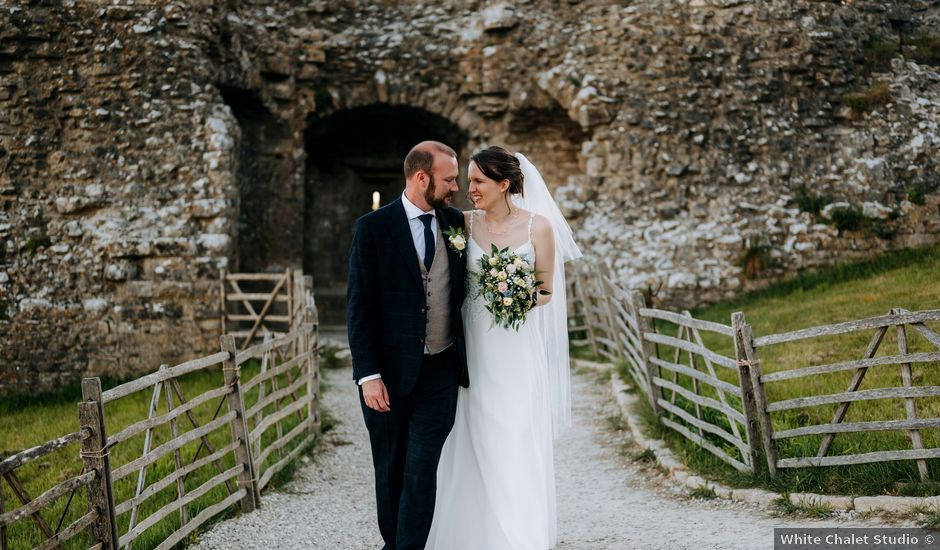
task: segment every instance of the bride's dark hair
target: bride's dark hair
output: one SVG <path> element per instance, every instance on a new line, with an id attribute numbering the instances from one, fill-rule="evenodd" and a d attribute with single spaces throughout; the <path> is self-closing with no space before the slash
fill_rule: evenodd
<path id="1" fill-rule="evenodd" d="M 524 176 L 521 170 L 519 159 L 502 147 L 491 146 L 473 155 L 471 159 L 485 176 L 498 182 L 509 179 L 509 186 L 506 194 L 516 194 L 524 196 Z"/>

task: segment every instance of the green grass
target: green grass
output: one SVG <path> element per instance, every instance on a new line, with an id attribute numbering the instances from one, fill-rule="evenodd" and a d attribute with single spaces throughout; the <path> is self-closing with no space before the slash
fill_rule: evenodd
<path id="1" fill-rule="evenodd" d="M 865 62 L 863 69 L 864 72 L 869 73 L 873 71 L 885 71 L 890 70 L 890 60 L 898 54 L 898 43 L 884 38 L 878 35 L 870 35 L 863 45 L 863 51 Z"/>
<path id="2" fill-rule="evenodd" d="M 742 310 L 756 337 L 815 326 L 886 314 L 894 306 L 914 311 L 940 308 L 940 245 L 928 248 L 889 254 L 872 261 L 837 266 L 814 273 L 808 273 L 761 291 L 693 312 L 694 317 L 730 324 L 731 313 Z M 639 399 L 637 410 L 654 436 L 665 438 L 679 457 L 693 469 L 734 487 L 757 486 L 780 492 L 815 492 L 835 494 L 892 494 L 928 492 L 931 485 L 921 483 L 913 460 L 834 467 L 780 469 L 773 480 L 763 471 L 757 475 L 741 473 L 658 422 L 645 399 Z M 765 373 L 862 358 L 874 330 L 766 347 L 759 350 L 762 368 Z M 853 370 L 766 384 L 766 392 L 771 402 L 800 397 L 846 392 Z M 886 431 L 836 435 L 829 456 L 911 448 L 910 436 L 902 431 Z M 844 422 L 905 419 L 904 399 L 884 399 L 853 403 Z M 774 431 L 830 422 L 836 405 L 828 405 L 771 413 Z M 822 436 L 805 436 L 778 441 L 780 458 L 816 455 Z M 870 368 L 860 389 L 901 386 L 900 365 Z M 920 386 L 940 385 L 940 363 L 921 363 L 912 365 L 913 384 Z M 733 342 L 726 336 L 702 332 L 707 347 L 727 357 L 734 357 Z M 918 418 L 940 417 L 940 398 L 917 398 L 916 403 Z M 892 328 L 884 338 L 876 356 L 898 354 L 897 332 Z M 936 350 L 923 337 L 907 327 L 910 352 Z M 704 419 L 731 431 L 727 416 L 703 407 Z M 921 429 L 925 448 L 940 447 L 940 429 Z M 737 458 L 741 452 L 723 440 L 706 433 L 708 439 Z M 737 385 L 737 371 L 716 366 L 719 378 Z M 940 480 L 940 460 L 927 460 L 931 480 Z M 677 395 L 673 403 L 695 415 L 694 404 Z M 659 357 L 673 361 L 675 349 L 658 345 Z M 675 335 L 676 326 L 657 321 L 659 331 Z M 702 384 L 702 394 L 718 398 L 712 387 Z M 681 374 L 679 383 L 690 389 L 690 378 Z M 725 396 L 740 411 L 740 403 L 732 396 Z M 688 354 L 682 353 L 678 362 L 688 365 Z M 665 399 L 672 399 L 671 391 L 665 390 Z M 927 323 L 936 330 L 937 323 Z"/>
<path id="3" fill-rule="evenodd" d="M 611 415 L 607 417 L 607 421 L 609 426 L 612 430 L 617 432 L 624 431 L 626 427 L 622 416 L 618 414 L 616 415 Z"/>
<path id="4" fill-rule="evenodd" d="M 717 495 L 711 487 L 701 486 L 690 491 L 688 496 L 693 499 L 712 500 L 717 498 Z"/>
<path id="5" fill-rule="evenodd" d="M 859 68 L 862 75 L 869 75 L 874 72 L 883 72 L 890 71 L 891 59 L 902 53 L 908 58 L 912 59 L 918 63 L 936 66 L 940 65 L 940 36 L 920 32 L 913 34 L 902 32 L 899 37 L 899 41 L 877 35 L 870 35 L 862 46 L 864 62 Z"/>
<path id="6" fill-rule="evenodd" d="M 336 346 L 331 344 L 327 344 L 322 346 L 319 353 L 320 359 L 320 366 L 327 369 L 337 369 L 343 367 L 343 361 L 336 354 L 341 350 Z"/>
<path id="7" fill-rule="evenodd" d="M 639 462 L 650 463 L 655 462 L 656 458 L 655 451 L 649 448 L 647 448 L 640 452 L 635 454 L 632 458 L 635 462 Z"/>
<path id="8" fill-rule="evenodd" d="M 940 508 L 933 508 L 923 512 L 918 522 L 921 527 L 929 529 L 940 529 Z"/>
<path id="9" fill-rule="evenodd" d="M 878 106 L 884 105 L 888 103 L 893 99 L 891 94 L 889 82 L 878 82 L 864 92 L 850 93 L 843 96 L 843 103 L 855 111 L 859 113 L 867 112 Z"/>
<path id="10" fill-rule="evenodd" d="M 923 179 L 914 181 L 910 184 L 905 186 L 905 195 L 908 201 L 914 204 L 922 206 L 926 204 L 926 198 L 927 186 Z"/>
<path id="11" fill-rule="evenodd" d="M 598 360 L 591 350 L 590 346 L 579 346 L 577 347 L 572 347 L 570 350 L 570 357 L 573 358 L 583 359 L 592 361 L 596 361 Z"/>
<path id="12" fill-rule="evenodd" d="M 600 371 L 594 371 L 594 380 L 596 384 L 605 386 L 609 385 L 611 379 L 612 371 L 608 370 L 602 370 Z"/>
<path id="13" fill-rule="evenodd" d="M 789 493 L 784 493 L 781 497 L 774 501 L 774 507 L 779 514 L 786 515 L 792 515 L 804 517 L 823 518 L 827 518 L 833 515 L 832 507 L 827 504 L 821 503 L 805 503 L 795 504 L 791 502 Z"/>
<path id="14" fill-rule="evenodd" d="M 818 193 L 811 191 L 803 184 L 795 191 L 795 202 L 801 211 L 808 212 L 818 218 L 825 207 L 832 202 L 831 197 L 827 195 Z"/>
<path id="15" fill-rule="evenodd" d="M 921 34 L 907 40 L 913 47 L 912 57 L 916 61 L 923 64 L 929 64 L 935 66 L 940 65 L 940 36 L 933 35 Z"/>
<path id="16" fill-rule="evenodd" d="M 34 401 L 22 396 L 0 401 L 0 454 L 9 455 L 78 429 L 77 403 L 81 398 L 80 391 L 70 388 L 57 395 L 46 395 Z M 82 471 L 77 445 L 72 445 L 17 469 L 16 474 L 32 498 Z M 105 405 L 106 429 L 111 435 L 147 416 L 153 389 L 147 389 Z M 188 401 L 223 384 L 221 368 L 211 368 L 179 378 L 184 395 Z M 134 548 L 154 548 L 180 526 L 179 514 L 174 512 L 142 533 L 134 544 Z M 37 546 L 44 538 L 32 520 L 24 519 L 12 524 L 8 531 L 11 549 Z M 112 470 L 139 457 L 143 448 L 144 435 L 140 434 L 113 447 L 110 452 Z M 137 523 L 178 498 L 176 483 L 145 500 L 138 513 Z M 227 497 L 226 485 L 220 485 L 186 506 L 188 517 L 192 518 L 203 509 Z M 146 487 L 173 472 L 175 468 L 174 454 L 170 453 L 147 468 Z M 62 523 L 63 529 L 87 511 L 88 493 L 83 489 L 76 492 Z M 138 476 L 135 472 L 114 482 L 115 500 L 118 504 L 134 496 Z M 185 481 L 185 492 L 190 493 L 219 472 L 211 463 L 194 471 Z M 68 500 L 67 495 L 41 511 L 54 532 Z M 197 406 L 192 412 L 201 426 L 207 424 L 216 412 L 220 398 Z M 208 439 L 216 450 L 231 442 L 230 426 L 226 425 L 209 433 Z M 151 450 L 172 438 L 169 424 L 154 429 Z M 179 449 L 183 466 L 191 462 L 202 442 L 198 440 Z M 87 548 L 90 544 L 89 533 L 83 533 L 68 542 L 65 548 Z M 275 475 L 270 484 L 276 486 L 290 479 L 294 464 Z M 257 362 L 242 366 L 242 380 L 247 381 L 260 370 Z M 0 482 L 7 510 L 15 499 L 7 482 Z M 130 512 L 118 516 L 118 536 L 127 532 Z M 261 436 L 266 446 L 278 437 L 277 428 L 271 427 Z M 299 423 L 297 416 L 291 415 L 282 422 L 283 434 Z M 179 434 L 188 431 L 193 427 L 184 414 L 178 420 Z M 258 475 L 280 459 L 279 452 L 274 452 L 265 461 Z M 246 408 L 258 401 L 257 385 L 245 397 Z M 160 395 L 156 415 L 166 414 L 167 406 L 165 392 Z M 232 452 L 221 458 L 222 465 L 226 470 L 235 464 Z M 281 375 L 277 381 L 280 388 L 288 386 L 287 376 Z M 284 448 L 284 455 L 298 444 L 302 436 Z M 227 404 L 222 404 L 219 416 L 227 414 Z M 221 515 L 231 515 L 236 510 L 233 505 Z M 273 404 L 264 410 L 267 416 L 275 410 Z M 209 454 L 204 447 L 197 456 L 203 457 Z M 291 398 L 287 396 L 281 406 L 291 404 Z M 251 422 L 248 427 L 250 432 L 256 423 Z M 174 403 L 179 404 L 174 393 Z"/>

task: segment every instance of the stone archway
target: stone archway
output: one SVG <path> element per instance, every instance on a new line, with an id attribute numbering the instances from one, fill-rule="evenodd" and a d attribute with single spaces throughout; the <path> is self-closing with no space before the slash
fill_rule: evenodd
<path id="1" fill-rule="evenodd" d="M 337 111 L 323 118 L 312 117 L 308 122 L 305 140 L 307 159 L 305 183 L 303 266 L 304 272 L 313 274 L 315 291 L 321 313 L 320 324 L 326 330 L 336 330 L 345 325 L 345 300 L 348 269 L 348 249 L 352 238 L 355 219 L 373 209 L 373 194 L 377 192 L 380 206 L 392 201 L 400 195 L 404 187 L 402 164 L 404 157 L 414 144 L 427 139 L 439 140 L 454 147 L 461 159 L 467 158 L 468 136 L 449 120 L 419 108 L 380 104 Z M 454 205 L 463 208 L 465 203 Z"/>
<path id="2" fill-rule="evenodd" d="M 252 272 L 279 271 L 295 266 L 300 243 L 300 217 L 295 198 L 298 191 L 294 176 L 298 164 L 289 153 L 293 146 L 293 136 L 288 123 L 273 113 L 257 94 L 250 90 L 221 85 L 219 89 L 224 102 L 230 107 L 240 129 L 235 151 L 237 166 L 235 177 L 238 189 L 238 217 L 236 231 L 236 255 L 234 265 L 230 266 L 233 271 Z"/>

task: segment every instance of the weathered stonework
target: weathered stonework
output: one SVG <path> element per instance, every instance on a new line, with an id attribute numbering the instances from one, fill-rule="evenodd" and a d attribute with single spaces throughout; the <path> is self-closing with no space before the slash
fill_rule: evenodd
<path id="1" fill-rule="evenodd" d="M 122 7 L 72 0 L 59 7 L 0 5 L 0 375 L 0 392 L 49 389 L 91 373 L 122 377 L 218 349 L 218 270 L 276 271 L 299 266 L 312 274 L 325 311 L 341 310 L 350 222 L 370 207 L 372 189 L 388 201 L 398 192 L 400 157 L 418 136 L 440 137 L 458 148 L 463 160 L 481 145 L 500 144 L 524 152 L 542 169 L 589 256 L 608 265 L 627 286 L 650 288 L 664 304 L 686 306 L 718 300 L 807 268 L 938 240 L 940 232 L 937 156 L 940 115 L 940 74 L 908 43 L 888 62 L 873 69 L 864 54 L 873 36 L 887 42 L 940 34 L 940 3 L 711 0 L 581 1 L 313 2 L 303 8 L 284 1 L 173 2 Z M 885 81 L 891 97 L 861 114 L 847 107 L 844 97 Z M 806 213 L 798 205 L 821 195 L 846 203 Z M 827 220 L 859 208 L 858 231 Z"/>

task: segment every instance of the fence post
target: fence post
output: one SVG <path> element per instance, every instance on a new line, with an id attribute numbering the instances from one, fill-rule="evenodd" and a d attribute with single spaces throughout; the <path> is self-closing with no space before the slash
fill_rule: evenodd
<path id="1" fill-rule="evenodd" d="M 767 399 L 761 379 L 761 371 L 759 356 L 753 344 L 753 335 L 751 326 L 746 323 L 743 313 L 741 313 L 737 325 L 732 322 L 736 330 L 735 337 L 736 357 L 739 346 L 742 354 L 738 358 L 739 369 L 744 368 L 748 370 L 757 415 L 760 425 L 760 431 L 769 472 L 771 478 L 775 477 L 778 455 L 773 436 L 772 424 L 767 408 Z M 744 383 L 742 379 L 742 389 Z"/>
<path id="2" fill-rule="evenodd" d="M 614 284 L 610 281 L 608 277 L 599 275 L 603 290 L 606 295 L 606 301 L 609 331 L 609 337 L 614 342 L 618 358 L 622 361 L 626 359 L 626 353 L 618 336 L 619 328 L 615 321 L 615 307 L 614 303 L 617 293 Z"/>
<path id="3" fill-rule="evenodd" d="M 299 289 L 303 298 L 302 310 L 304 315 L 305 323 L 304 327 L 307 339 L 305 349 L 311 354 L 308 364 L 307 391 L 311 399 L 308 405 L 308 420 L 311 430 L 319 435 L 321 427 L 319 411 L 320 407 L 320 379 L 319 356 L 319 323 L 318 312 L 313 291 L 313 279 L 311 275 L 304 275 L 302 279 L 302 285 Z"/>
<path id="4" fill-rule="evenodd" d="M 4 523 L 0 525 L 0 550 L 8 550 L 7 525 Z M 2 477 L 0 477 L 0 516 L 5 512 L 4 503 L 3 490 L 3 486 Z"/>
<path id="5" fill-rule="evenodd" d="M 293 299 L 292 309 L 289 312 L 291 320 L 291 325 L 288 332 L 292 332 L 296 328 L 302 327 L 304 320 L 306 304 L 305 301 L 305 277 L 302 269 L 294 269 L 292 275 Z"/>
<path id="6" fill-rule="evenodd" d="M 257 478 L 250 450 L 249 435 L 246 422 L 244 400 L 240 385 L 240 367 L 236 364 L 235 359 L 237 352 L 234 337 L 229 334 L 223 334 L 220 339 L 222 352 L 228 352 L 229 356 L 223 363 L 223 372 L 225 384 L 233 389 L 227 395 L 228 410 L 236 411 L 236 415 L 230 423 L 233 439 L 237 440 L 238 444 L 235 449 L 235 459 L 237 464 L 246 466 L 238 475 L 237 484 L 246 489 L 246 495 L 240 501 L 240 508 L 242 512 L 252 512 L 257 506 L 257 498 L 259 494 L 257 483 Z"/>
<path id="7" fill-rule="evenodd" d="M 596 271 L 591 274 L 591 291 L 588 292 L 588 305 L 592 320 L 592 325 L 607 333 L 607 336 L 611 336 L 607 322 L 602 316 L 603 305 L 607 305 L 603 295 L 604 291 L 602 277 L 598 268 Z M 600 354 L 597 357 L 599 361 L 607 361 Z M 596 343 L 597 348 L 601 347 L 604 343 Z M 595 334 L 595 341 L 598 339 Z M 608 330 L 604 330 L 605 325 Z"/>
<path id="8" fill-rule="evenodd" d="M 581 305 L 586 331 L 586 335 L 590 344 L 594 358 L 599 360 L 599 355 L 594 330 L 593 316 L 590 303 L 585 293 L 584 284 L 585 279 L 580 273 L 576 274 L 577 279 L 575 285 L 576 292 L 578 295 L 578 299 Z"/>
<path id="9" fill-rule="evenodd" d="M 645 338 L 644 333 L 649 332 L 653 332 L 653 328 L 649 318 L 644 316 L 640 312 L 641 309 L 646 307 L 645 300 L 642 293 L 638 291 L 633 291 L 631 295 L 632 302 L 632 306 L 635 312 L 639 333 L 638 335 L 640 340 L 642 357 L 645 366 L 648 388 L 647 394 L 652 408 L 658 419 L 662 414 L 662 409 L 657 399 L 663 395 L 662 388 L 654 384 L 653 380 L 657 375 L 656 367 L 650 359 L 653 354 L 652 344 Z M 659 388 L 658 393 L 655 388 Z"/>
<path id="10" fill-rule="evenodd" d="M 295 271 L 290 268 L 285 268 L 285 277 L 287 281 L 286 287 L 287 293 L 287 307 L 288 327 L 286 332 L 289 333 L 295 330 L 297 318 L 295 310 L 295 304 L 297 297 L 295 293 L 296 289 L 296 276 Z M 296 346 L 294 346 L 294 350 L 296 351 Z"/>
<path id="11" fill-rule="evenodd" d="M 649 381 L 649 371 L 643 343 L 643 336 L 640 330 L 640 319 L 639 310 L 640 304 L 636 303 L 637 302 L 633 291 L 623 293 L 625 304 L 629 314 L 633 318 L 626 320 L 628 332 L 633 332 L 636 336 L 636 341 L 640 343 L 635 346 L 633 355 L 634 361 L 639 360 L 634 371 L 634 376 L 640 378 L 636 384 L 643 385 L 642 389 L 648 401 L 652 401 L 652 386 Z M 625 338 L 630 338 L 625 335 Z"/>
<path id="12" fill-rule="evenodd" d="M 904 323 L 896 325 L 897 337 L 900 355 L 909 355 L 908 340 Z M 911 363 L 901 363 L 901 373 L 902 383 L 904 387 L 910 387 L 913 385 L 911 368 Z M 910 429 L 908 433 L 911 443 L 913 449 L 923 449 L 923 443 L 921 433 L 919 429 Z M 917 415 L 914 398 L 909 397 L 905 399 L 905 409 L 907 420 L 915 420 Z M 916 461 L 921 481 L 926 482 L 929 478 L 929 472 L 926 460 L 921 459 Z M 901 315 L 901 308 L 893 308 L 890 313 L 893 315 Z"/>
<path id="13" fill-rule="evenodd" d="M 220 271 L 220 334 L 225 334 L 227 331 L 226 320 L 227 316 L 226 293 L 226 282 L 227 272 L 226 268 L 221 268 Z"/>
<path id="14" fill-rule="evenodd" d="M 313 283 L 313 279 L 312 275 L 303 275 L 302 279 L 303 287 L 303 294 L 306 300 L 307 292 L 309 290 L 311 298 L 315 298 L 314 294 Z"/>
<path id="15" fill-rule="evenodd" d="M 117 550 L 118 546 L 117 525 L 115 517 L 115 507 L 103 407 L 100 378 L 83 378 L 82 385 L 83 401 L 79 403 L 78 410 L 80 427 L 89 430 L 90 436 L 82 441 L 81 457 L 85 471 L 96 471 L 96 476 L 88 487 L 89 505 L 98 511 L 98 518 L 91 526 L 93 536 L 103 549 Z"/>
<path id="16" fill-rule="evenodd" d="M 745 318 L 743 312 L 734 312 L 731 318 L 735 351 L 744 416 L 746 421 L 745 428 L 749 447 L 748 462 L 752 472 L 756 474 L 760 455 L 760 431 L 758 425 L 758 413 L 755 398 L 754 387 L 751 376 L 751 370 L 746 359 L 747 355 L 744 347 L 743 328 L 745 324 Z"/>
<path id="17" fill-rule="evenodd" d="M 307 314 L 307 322 L 305 329 L 308 339 L 307 349 L 311 355 L 308 364 L 307 391 L 311 398 L 308 404 L 308 421 L 313 432 L 319 434 L 321 426 L 319 411 L 320 407 L 320 377 L 318 331 L 318 311 L 315 305 L 311 304 L 306 308 Z"/>

